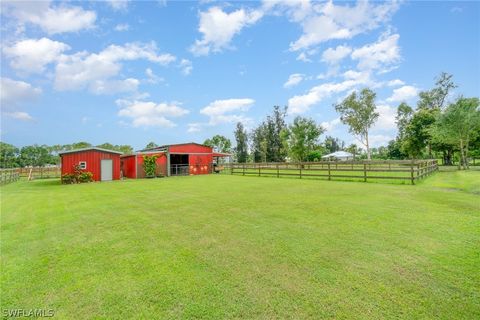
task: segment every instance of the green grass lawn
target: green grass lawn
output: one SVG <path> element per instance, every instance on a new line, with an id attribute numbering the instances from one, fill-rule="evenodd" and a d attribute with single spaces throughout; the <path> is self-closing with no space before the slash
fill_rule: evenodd
<path id="1" fill-rule="evenodd" d="M 63 186 L 54 180 L 22 181 L 1 187 L 1 308 L 6 309 L 54 308 L 57 318 L 78 319 L 105 318 L 128 319 L 201 318 L 290 319 L 313 318 L 360 319 L 480 319 L 480 171 L 472 172 L 439 172 L 413 186 L 407 185 L 213 175 Z"/>

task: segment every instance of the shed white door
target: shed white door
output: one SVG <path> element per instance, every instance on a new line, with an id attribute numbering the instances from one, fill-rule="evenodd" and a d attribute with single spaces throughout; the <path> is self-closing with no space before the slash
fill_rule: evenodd
<path id="1" fill-rule="evenodd" d="M 101 181 L 110 181 L 112 180 L 113 170 L 113 161 L 110 159 L 105 159 L 101 160 Z"/>

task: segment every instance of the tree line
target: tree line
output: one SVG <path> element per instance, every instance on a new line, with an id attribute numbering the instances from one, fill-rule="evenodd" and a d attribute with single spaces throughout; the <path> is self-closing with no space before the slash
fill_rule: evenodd
<path id="1" fill-rule="evenodd" d="M 287 107 L 274 106 L 272 112 L 257 126 L 248 133 L 241 121 L 237 123 L 234 134 L 236 144 L 233 148 L 230 140 L 223 136 L 217 135 L 203 142 L 222 152 L 233 152 L 235 162 L 319 161 L 322 155 L 341 150 L 349 151 L 358 159 L 399 159 L 442 158 L 444 164 L 451 165 L 455 162 L 464 168 L 468 168 L 468 157 L 480 157 L 480 120 L 479 99 L 460 96 L 450 102 L 452 90 L 456 88 L 452 75 L 442 72 L 437 78 L 433 88 L 419 93 L 417 105 L 413 107 L 403 102 L 398 107 L 395 121 L 398 131 L 397 137 L 385 146 L 371 148 L 369 133 L 379 117 L 375 101 L 376 93 L 368 88 L 352 93 L 339 103 L 334 105 L 335 110 L 339 113 L 341 122 L 347 126 L 350 132 L 359 142 L 360 146 L 353 144 L 348 146 L 340 139 L 328 136 L 320 142 L 321 135 L 325 133 L 325 129 L 311 118 L 297 116 L 290 124 L 286 123 Z"/>
<path id="2" fill-rule="evenodd" d="M 0 142 L 0 168 L 9 168 L 35 166 L 58 165 L 60 162 L 59 152 L 90 147 L 94 146 L 87 142 L 78 142 L 70 144 L 60 145 L 54 145 L 50 146 L 46 145 L 38 145 L 36 144 L 19 148 L 8 143 Z M 105 143 L 95 146 L 100 148 L 117 151 L 128 154 L 129 153 L 133 153 L 133 148 L 128 145 L 115 145 L 108 143 Z"/>

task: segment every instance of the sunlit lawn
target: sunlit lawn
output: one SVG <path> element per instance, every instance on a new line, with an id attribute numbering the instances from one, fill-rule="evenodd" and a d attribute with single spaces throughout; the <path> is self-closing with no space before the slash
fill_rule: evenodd
<path id="1" fill-rule="evenodd" d="M 217 175 L 124 181 L 63 186 L 52 180 L 14 183 L 1 188 L 1 309 L 53 308 L 56 318 L 80 319 L 103 318 L 129 319 L 228 318 L 263 319 L 275 318 L 406 319 L 480 319 L 480 171 L 472 172 L 439 172 L 415 186 L 373 183 L 267 178 Z"/>

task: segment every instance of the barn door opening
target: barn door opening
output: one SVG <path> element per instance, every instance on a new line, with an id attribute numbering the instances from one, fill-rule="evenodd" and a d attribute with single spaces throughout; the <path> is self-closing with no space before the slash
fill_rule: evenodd
<path id="1" fill-rule="evenodd" d="M 187 154 L 170 154 L 170 175 L 173 176 L 184 175 L 188 175 L 189 173 L 189 155 Z"/>
<path id="2" fill-rule="evenodd" d="M 113 161 L 110 159 L 102 159 L 101 162 L 101 181 L 111 181 L 113 177 Z"/>

